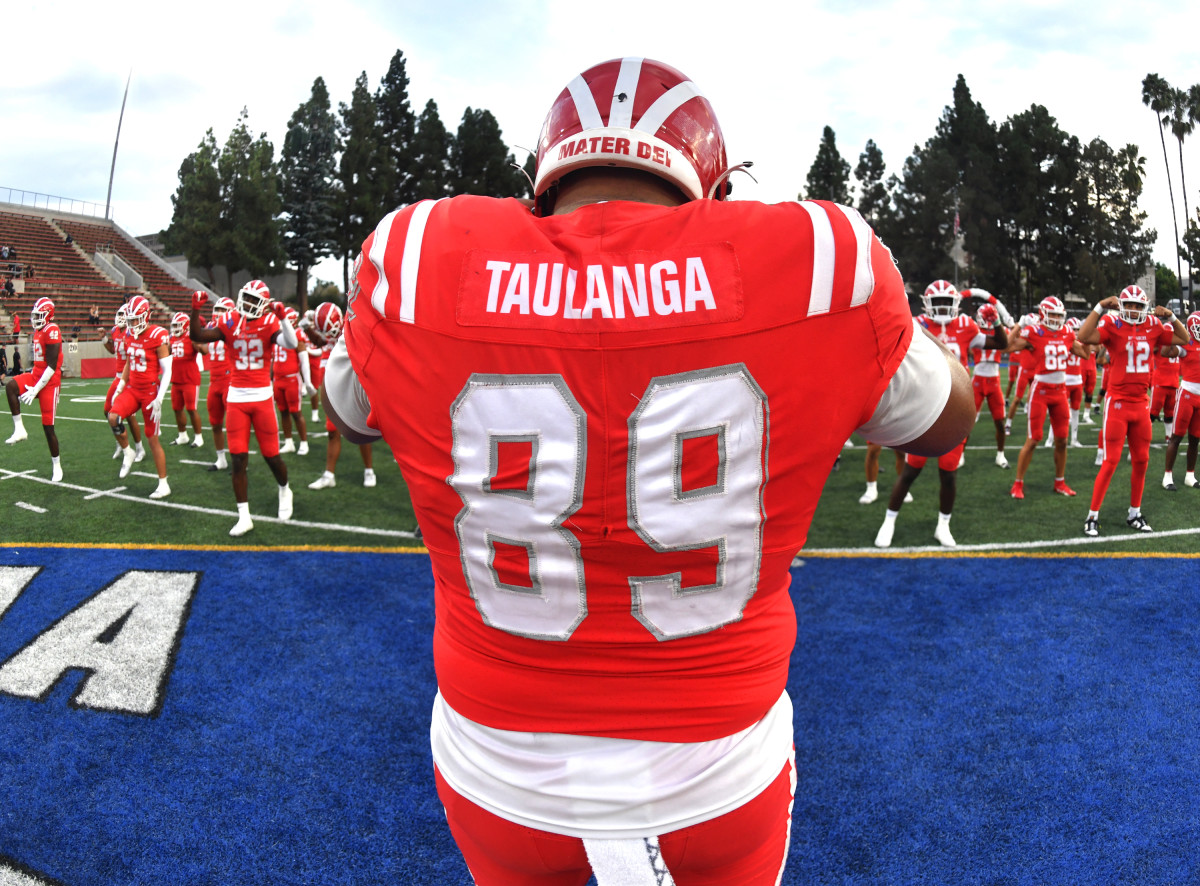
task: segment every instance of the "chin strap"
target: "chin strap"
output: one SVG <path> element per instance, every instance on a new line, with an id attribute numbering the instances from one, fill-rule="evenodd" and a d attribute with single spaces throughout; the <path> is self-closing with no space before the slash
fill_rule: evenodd
<path id="1" fill-rule="evenodd" d="M 748 170 L 754 165 L 754 161 L 745 161 L 729 168 L 720 174 L 709 190 L 706 197 L 713 200 L 717 190 L 734 172 L 742 172 L 746 174 L 757 184 L 757 180 Z M 731 183 L 726 192 L 726 197 L 732 190 Z"/>

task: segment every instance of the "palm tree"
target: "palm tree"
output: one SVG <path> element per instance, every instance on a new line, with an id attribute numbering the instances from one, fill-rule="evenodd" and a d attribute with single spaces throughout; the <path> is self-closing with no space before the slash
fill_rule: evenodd
<path id="1" fill-rule="evenodd" d="M 1142 101 L 1156 113 L 1166 169 L 1169 194 L 1172 208 L 1172 218 L 1174 231 L 1177 271 L 1180 281 L 1182 281 L 1182 268 L 1179 252 L 1179 236 L 1175 205 L 1167 151 L 1165 141 L 1163 113 L 1171 110 L 1173 106 L 1172 89 L 1165 79 L 1154 73 L 1150 73 L 1144 79 L 1142 85 Z"/>
<path id="2" fill-rule="evenodd" d="M 1175 88 L 1170 91 L 1171 105 L 1168 117 L 1162 123 L 1163 127 L 1169 125 L 1178 142 L 1181 184 L 1183 200 L 1185 225 L 1189 219 L 1182 147 L 1184 139 L 1194 131 L 1196 121 L 1190 116 L 1189 95 L 1182 89 Z M 1192 284 L 1191 259 L 1189 254 L 1187 258 L 1189 271 L 1187 292 L 1190 300 L 1190 296 Z"/>

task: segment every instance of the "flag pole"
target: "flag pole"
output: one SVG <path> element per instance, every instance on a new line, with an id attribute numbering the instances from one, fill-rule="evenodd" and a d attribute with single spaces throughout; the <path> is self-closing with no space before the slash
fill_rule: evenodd
<path id="1" fill-rule="evenodd" d="M 117 152 L 121 127 L 132 73 L 132 68 L 128 76 L 119 117 L 110 173 L 110 179 L 108 185 L 108 190 L 106 200 L 105 219 L 109 221 L 110 217 L 111 197 Z"/>

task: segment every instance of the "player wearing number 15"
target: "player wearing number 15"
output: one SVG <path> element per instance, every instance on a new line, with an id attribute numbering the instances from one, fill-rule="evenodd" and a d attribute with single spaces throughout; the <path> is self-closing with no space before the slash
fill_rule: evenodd
<path id="1" fill-rule="evenodd" d="M 1101 300 L 1086 317 L 1078 333 L 1079 340 L 1089 344 L 1103 344 L 1111 357 L 1105 374 L 1107 391 L 1102 422 L 1105 456 L 1094 482 L 1090 508 L 1084 527 L 1085 535 L 1096 536 L 1099 531 L 1099 512 L 1128 436 L 1131 467 L 1131 493 L 1127 524 L 1136 530 L 1151 531 L 1140 510 L 1152 434 L 1148 393 L 1153 373 L 1152 355 L 1159 347 L 1187 344 L 1188 331 L 1172 312 L 1159 304 L 1151 315 L 1148 296 L 1139 286 L 1127 286 L 1120 294 Z M 1119 311 L 1117 315 L 1105 314 L 1105 310 Z"/>
<path id="2" fill-rule="evenodd" d="M 282 520 L 290 519 L 293 506 L 286 465 L 279 453 L 278 427 L 274 407 L 271 374 L 272 345 L 278 340 L 286 347 L 295 349 L 297 341 L 294 329 L 283 316 L 283 305 L 274 310 L 268 286 L 260 280 L 252 280 L 243 286 L 237 296 L 236 309 L 215 318 L 213 325 L 205 326 L 199 312 L 208 300 L 207 293 L 200 289 L 193 294 L 189 334 L 193 342 L 222 342 L 232 362 L 226 408 L 226 429 L 232 468 L 232 481 L 239 518 L 229 534 L 240 537 L 254 528 L 249 509 L 247 476 L 250 432 L 252 427 L 260 450 L 278 484 L 278 517 Z"/>
<path id="3" fill-rule="evenodd" d="M 727 202 L 729 167 L 713 110 L 699 87 L 675 69 L 645 58 L 603 62 L 575 78 L 554 100 L 538 144 L 533 213 L 519 201 L 466 196 L 414 204 L 386 216 L 364 243 L 349 296 L 346 324 L 324 377 L 327 410 L 353 443 L 384 438 L 401 466 L 431 556 L 438 604 L 433 649 L 439 688 L 431 724 L 435 778 L 450 827 L 477 884 L 569 884 L 662 883 L 668 871 L 677 886 L 777 884 L 786 854 L 793 780 L 791 704 L 784 688 L 796 629 L 788 565 L 803 543 L 827 474 L 850 434 L 935 457 L 960 443 L 974 419 L 969 379 L 959 362 L 914 323 L 895 262 L 856 211 L 830 203 Z"/>

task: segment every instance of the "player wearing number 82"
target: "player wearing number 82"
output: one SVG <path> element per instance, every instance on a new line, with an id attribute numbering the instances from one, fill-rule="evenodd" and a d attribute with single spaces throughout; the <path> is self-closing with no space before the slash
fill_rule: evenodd
<path id="1" fill-rule="evenodd" d="M 974 419 L 970 382 L 959 361 L 915 325 L 893 258 L 854 210 L 830 203 L 726 202 L 729 175 L 720 128 L 700 88 L 667 64 L 629 58 L 602 63 L 579 75 L 554 101 L 539 142 L 534 212 L 521 202 L 467 196 L 418 203 L 387 215 L 366 240 L 354 270 L 344 334 L 331 356 L 324 383 L 327 409 L 351 442 L 388 441 L 404 475 L 431 559 L 438 605 L 433 647 L 440 694 L 434 701 L 432 743 L 439 797 L 477 884 L 586 883 L 662 883 L 664 864 L 677 884 L 776 884 L 786 856 L 793 779 L 791 705 L 784 689 L 795 632 L 788 565 L 803 543 L 827 474 L 850 433 L 933 457 L 959 444 Z"/>

